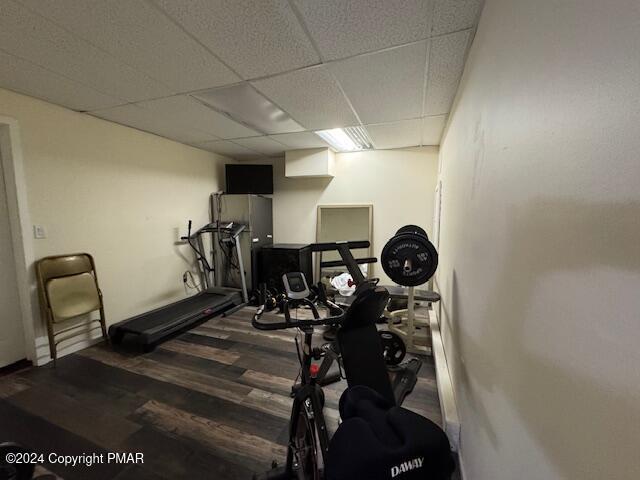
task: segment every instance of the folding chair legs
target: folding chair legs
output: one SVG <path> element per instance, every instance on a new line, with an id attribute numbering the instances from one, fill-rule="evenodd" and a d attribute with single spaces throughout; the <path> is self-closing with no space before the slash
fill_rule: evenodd
<path id="1" fill-rule="evenodd" d="M 52 322 L 48 320 L 47 327 L 49 343 L 50 355 L 53 360 L 54 366 L 56 366 L 57 358 L 57 344 L 56 346 Z"/>
<path id="2" fill-rule="evenodd" d="M 101 305 L 100 310 L 100 318 L 99 320 L 101 327 L 103 337 L 106 343 L 110 343 L 110 341 L 109 337 L 107 333 L 106 323 L 105 318 L 104 309 Z"/>

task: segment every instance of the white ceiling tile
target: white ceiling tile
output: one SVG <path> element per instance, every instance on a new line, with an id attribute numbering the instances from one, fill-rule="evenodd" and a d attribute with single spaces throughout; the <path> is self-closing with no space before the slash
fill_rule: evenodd
<path id="1" fill-rule="evenodd" d="M 428 37 L 430 10 L 430 0 L 293 0 L 295 4 L 325 60 L 332 60 L 424 39 Z"/>
<path id="2" fill-rule="evenodd" d="M 191 95 L 195 98 L 219 111 L 224 112 L 230 116 L 259 131 L 268 134 L 287 133 L 305 130 L 292 119 L 289 115 L 258 92 L 249 83 L 244 83 L 209 90 Z"/>
<path id="3" fill-rule="evenodd" d="M 156 3 L 193 35 L 245 78 L 254 78 L 291 70 L 318 63 L 319 59 L 311 43 L 286 0 L 156 0 Z"/>
<path id="4" fill-rule="evenodd" d="M 330 147 L 330 145 L 328 144 L 313 132 L 298 132 L 292 133 L 273 135 L 269 137 L 285 145 L 289 149 L 298 149 L 317 148 Z"/>
<path id="5" fill-rule="evenodd" d="M 92 115 L 141 130 L 152 133 L 184 143 L 198 143 L 216 139 L 216 137 L 201 131 L 192 129 L 184 126 L 180 124 L 169 116 L 163 115 L 159 115 L 153 111 L 134 104 L 129 104 L 113 108 L 89 112 Z"/>
<path id="6" fill-rule="evenodd" d="M 444 128 L 446 123 L 447 115 L 441 115 L 437 116 L 423 117 L 422 145 L 439 145 L 441 140 Z"/>
<path id="7" fill-rule="evenodd" d="M 483 0 L 435 0 L 434 12 L 431 35 L 439 35 L 470 28 L 475 24 L 482 6 Z"/>
<path id="8" fill-rule="evenodd" d="M 256 88 L 281 107 L 308 130 L 316 130 L 356 125 L 358 121 L 334 78 L 325 66 L 319 66 L 257 81 L 251 82 Z"/>
<path id="9" fill-rule="evenodd" d="M 158 117 L 166 119 L 177 127 L 206 133 L 211 136 L 223 139 L 260 135 L 260 133 L 252 130 L 203 104 L 187 95 L 181 95 L 138 103 L 138 105 L 149 110 Z"/>
<path id="10" fill-rule="evenodd" d="M 428 79 L 424 111 L 425 115 L 437 115 L 449 112 L 463 71 L 466 51 L 470 36 L 470 29 L 431 39 L 431 48 L 428 69 Z"/>
<path id="11" fill-rule="evenodd" d="M 420 145 L 422 133 L 422 119 L 415 119 L 380 125 L 366 125 L 365 127 L 374 144 L 375 148 L 380 149 L 386 149 L 407 147 Z"/>
<path id="12" fill-rule="evenodd" d="M 120 103 L 170 94 L 170 90 L 160 83 L 144 74 L 118 61 L 113 57 L 21 5 L 11 1 L 5 1 L 2 6 L 2 15 L 0 15 L 0 44 L 5 52 L 12 54 L 109 95 L 123 99 Z"/>
<path id="13" fill-rule="evenodd" d="M 261 137 L 255 137 L 240 139 L 234 139 L 233 142 L 240 145 L 268 156 L 277 156 L 282 155 L 287 148 L 282 144 L 268 137 L 265 136 Z"/>
<path id="14" fill-rule="evenodd" d="M 6 88 L 21 93 L 45 100 L 75 110 L 82 111 L 96 108 L 104 108 L 120 104 L 122 100 L 104 94 L 19 58 L 0 52 L 0 87 Z"/>
<path id="15" fill-rule="evenodd" d="M 419 117 L 421 116 L 424 85 L 427 41 L 412 44 L 380 52 L 356 57 L 330 64 L 329 68 L 335 75 L 361 120 L 365 124 L 380 123 Z"/>
<path id="16" fill-rule="evenodd" d="M 246 159 L 257 158 L 263 156 L 258 152 L 254 151 L 231 141 L 221 141 L 207 142 L 195 145 L 196 147 L 222 155 L 241 160 Z"/>
<path id="17" fill-rule="evenodd" d="M 159 10 L 143 0 L 20 0 L 35 11 L 113 55 L 118 59 L 140 70 L 169 87 L 173 93 L 184 92 L 232 83 L 239 80 L 237 76 Z"/>

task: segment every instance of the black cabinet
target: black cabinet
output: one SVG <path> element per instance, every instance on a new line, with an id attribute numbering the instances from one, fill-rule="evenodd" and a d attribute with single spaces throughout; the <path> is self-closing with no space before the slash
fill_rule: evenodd
<path id="1" fill-rule="evenodd" d="M 270 291 L 284 292 L 284 287 L 282 281 L 282 277 L 285 273 L 298 271 L 303 273 L 307 279 L 308 284 L 313 282 L 312 250 L 310 244 L 275 244 L 270 246 L 266 246 L 260 249 L 258 253 L 258 284 L 265 283 Z"/>

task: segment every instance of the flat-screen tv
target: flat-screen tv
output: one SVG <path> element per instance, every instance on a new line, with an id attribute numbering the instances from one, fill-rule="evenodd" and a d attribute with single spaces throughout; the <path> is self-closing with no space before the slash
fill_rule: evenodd
<path id="1" fill-rule="evenodd" d="M 225 168 L 226 178 L 226 193 L 233 194 L 245 194 L 249 193 L 256 194 L 273 194 L 273 170 L 272 165 L 261 165 L 251 164 L 247 165 L 241 164 L 226 164 Z"/>

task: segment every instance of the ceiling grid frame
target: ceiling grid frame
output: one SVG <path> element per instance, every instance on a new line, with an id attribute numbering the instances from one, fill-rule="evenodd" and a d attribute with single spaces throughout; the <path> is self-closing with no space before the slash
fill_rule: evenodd
<path id="1" fill-rule="evenodd" d="M 41 12 L 35 11 L 27 5 L 21 0 L 13 0 L 18 3 L 24 8 L 28 10 L 32 13 L 42 18 L 43 20 L 51 23 L 63 30 L 72 36 L 80 39 L 106 55 L 113 58 L 116 61 L 136 71 L 140 74 L 148 78 L 161 84 L 170 91 L 172 90 L 170 86 L 157 79 L 152 77 L 145 72 L 139 69 L 139 67 L 130 64 L 115 56 L 106 50 L 95 44 L 88 39 L 71 31 L 63 25 L 41 14 Z M 136 102 L 126 102 L 121 105 L 132 103 L 138 103 Z M 142 0 L 146 3 L 147 3 L 147 0 Z M 157 97 L 161 99 L 166 97 Z M 179 92 L 175 93 L 179 95 Z"/>
<path id="2" fill-rule="evenodd" d="M 296 17 L 301 25 L 303 30 L 309 39 L 313 47 L 320 58 L 321 64 L 326 65 L 327 63 L 316 41 L 311 34 L 305 21 L 297 7 L 292 0 L 287 0 Z M 338 87 L 355 117 L 359 126 L 362 126 L 362 122 L 357 111 L 355 109 L 351 101 L 346 94 L 342 86 L 330 68 L 326 68 L 329 74 Z"/>
<path id="3" fill-rule="evenodd" d="M 366 130 L 367 125 L 381 125 L 413 120 L 414 117 L 397 120 L 368 123 L 363 120 L 340 80 L 329 66 L 338 62 L 343 62 L 352 58 L 367 56 L 426 41 L 425 59 L 422 66 L 423 76 L 423 84 L 420 101 L 422 123 L 426 124 L 425 117 L 443 117 L 448 120 L 450 110 L 442 114 L 427 114 L 426 105 L 430 84 L 430 66 L 433 54 L 432 39 L 461 32 L 468 31 L 468 40 L 462 54 L 464 67 L 483 6 L 484 0 L 462 0 L 462 4 L 480 5 L 474 13 L 470 10 L 458 20 L 448 12 L 457 8 L 466 8 L 453 5 L 445 5 L 452 0 L 427 0 L 428 8 L 426 32 L 421 39 L 388 46 L 328 60 L 319 46 L 297 5 L 295 0 L 285 0 L 313 49 L 319 59 L 319 63 L 256 77 L 244 76 L 233 66 L 224 60 L 213 50 L 166 11 L 154 0 L 140 0 L 160 14 L 169 22 L 237 77 L 238 81 L 212 87 L 193 90 L 179 91 L 170 95 L 141 100 L 129 101 L 125 98 L 117 98 L 121 103 L 107 107 L 101 106 L 99 111 L 126 105 L 137 105 L 146 102 L 183 95 L 187 95 L 193 100 L 236 123 L 254 130 L 255 128 L 234 117 L 232 113 L 221 111 L 199 100 L 194 95 L 198 93 L 239 84 L 247 84 L 305 128 L 304 132 L 299 133 L 313 134 L 313 130 L 291 113 L 278 102 L 252 84 L 256 81 L 270 79 L 292 73 L 320 67 L 326 71 L 344 100 L 346 106 L 355 119 L 354 125 L 340 125 L 341 127 L 360 126 Z M 62 29 L 69 34 L 85 42 L 121 64 L 133 69 L 140 75 L 159 83 L 169 89 L 171 87 L 139 68 L 114 55 L 80 35 L 76 34 L 44 15 L 23 4 L 23 0 L 16 0 L 31 12 Z M 43 69 L 71 83 L 77 84 L 103 95 L 112 96 L 74 78 L 65 76 L 27 59 L 22 59 L 37 68 Z M 258 135 L 250 137 L 236 137 L 219 140 L 234 143 L 234 139 L 263 138 L 277 142 L 288 148 L 288 146 L 262 131 L 257 131 Z M 445 22 L 436 31 L 435 18 L 437 5 L 443 6 Z M 468 21 L 473 16 L 474 20 L 472 25 L 448 31 L 448 25 Z M 419 145 L 423 145 L 425 141 L 425 128 L 422 128 Z M 460 77 L 458 77 L 452 103 L 454 104 Z M 19 58 L 14 52 L 8 54 Z M 97 111 L 95 107 L 88 112 Z"/>

